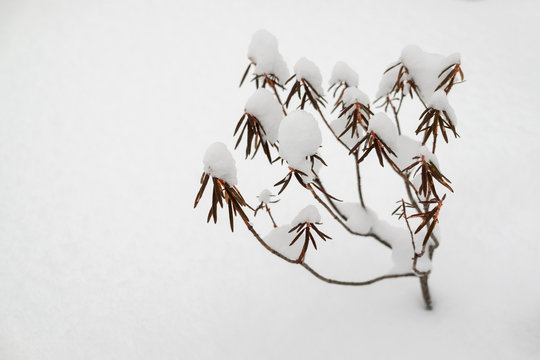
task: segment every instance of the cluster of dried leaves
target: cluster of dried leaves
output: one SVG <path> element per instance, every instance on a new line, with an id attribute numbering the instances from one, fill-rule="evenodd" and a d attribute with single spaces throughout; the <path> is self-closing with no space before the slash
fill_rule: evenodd
<path id="1" fill-rule="evenodd" d="M 289 245 L 293 245 L 303 234 L 304 236 L 304 244 L 301 252 L 299 256 L 296 261 L 296 263 L 301 263 L 303 260 L 307 251 L 310 241 L 315 249 L 317 251 L 317 245 L 314 238 L 313 233 L 310 231 L 312 230 L 324 241 L 332 238 L 320 231 L 316 225 L 320 225 L 321 223 L 304 222 L 295 226 L 289 230 L 289 233 L 296 231 L 296 235 Z"/>
<path id="2" fill-rule="evenodd" d="M 285 105 L 288 109 L 290 102 L 294 95 L 297 95 L 300 100 L 300 104 L 297 108 L 303 109 L 308 101 L 312 105 L 315 110 L 319 111 L 326 106 L 326 101 L 322 95 L 318 93 L 308 80 L 303 78 L 301 79 L 296 79 L 293 85 L 285 102 Z M 294 75 L 289 78 L 285 84 L 286 85 L 291 81 L 297 77 Z"/>
<path id="3" fill-rule="evenodd" d="M 349 153 L 352 154 L 355 152 L 359 151 L 360 147 L 364 144 L 362 156 L 358 159 L 358 163 L 362 162 L 373 149 L 376 153 L 380 164 L 384 168 L 384 163 L 383 159 L 385 159 L 393 168 L 398 169 L 397 165 L 394 162 L 389 156 L 388 154 L 392 154 L 395 158 L 397 156 L 393 150 L 373 131 L 369 131 L 353 148 L 352 147 Z"/>
<path id="4" fill-rule="evenodd" d="M 262 148 L 269 162 L 273 164 L 277 159 L 272 160 L 272 156 L 270 152 L 270 147 L 277 149 L 277 146 L 269 143 L 265 138 L 266 132 L 258 119 L 246 111 L 241 117 L 237 124 L 233 135 L 236 136 L 241 127 L 242 129 L 240 133 L 239 133 L 237 141 L 235 145 L 235 149 L 239 146 L 243 138 L 244 134 L 246 134 L 246 142 L 245 157 L 248 158 L 253 151 L 252 159 L 254 158 L 259 149 Z"/>
<path id="5" fill-rule="evenodd" d="M 231 231 L 234 231 L 234 216 L 239 215 L 245 223 L 249 223 L 249 220 L 242 207 L 246 206 L 252 209 L 246 202 L 236 187 L 237 186 L 231 186 L 224 180 L 211 176 L 203 171 L 200 182 L 201 186 L 194 202 L 194 208 L 197 206 L 211 177 L 213 185 L 212 196 L 212 204 L 207 217 L 207 223 L 213 218 L 215 224 L 217 221 L 217 212 L 218 204 L 222 209 L 224 204 L 227 204 Z"/>

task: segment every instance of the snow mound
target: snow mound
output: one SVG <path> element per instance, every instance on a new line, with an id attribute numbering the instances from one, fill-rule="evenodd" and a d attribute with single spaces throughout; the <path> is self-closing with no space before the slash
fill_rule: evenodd
<path id="1" fill-rule="evenodd" d="M 309 82 L 309 83 L 321 97 L 324 93 L 322 86 L 322 76 L 320 71 L 316 64 L 305 57 L 301 57 L 294 66 L 294 70 L 297 80 L 299 81 L 303 79 Z"/>
<path id="2" fill-rule="evenodd" d="M 348 64 L 342 61 L 338 61 L 335 65 L 332 71 L 331 76 L 329 83 L 330 86 L 343 82 L 347 84 L 350 87 L 357 87 L 359 82 L 359 78 L 358 73 L 351 68 Z"/>
<path id="3" fill-rule="evenodd" d="M 248 99 L 245 106 L 245 111 L 256 117 L 260 122 L 265 132 L 264 138 L 273 145 L 276 142 L 281 121 L 284 116 L 282 110 L 281 106 L 271 92 L 264 88 L 259 88 Z"/>
<path id="4" fill-rule="evenodd" d="M 233 187 L 237 184 L 237 173 L 235 161 L 226 146 L 226 145 L 220 142 L 215 142 L 208 147 L 203 158 L 204 172 L 209 175 L 223 180 Z"/>

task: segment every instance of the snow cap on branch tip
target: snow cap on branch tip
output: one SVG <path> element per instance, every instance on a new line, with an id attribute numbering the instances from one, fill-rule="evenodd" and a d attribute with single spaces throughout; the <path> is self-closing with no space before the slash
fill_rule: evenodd
<path id="1" fill-rule="evenodd" d="M 355 103 L 359 103 L 367 107 L 370 103 L 369 97 L 363 92 L 357 88 L 355 87 L 349 87 L 344 91 L 343 96 L 343 98 L 342 98 L 345 105 L 347 106 L 351 105 Z"/>
<path id="2" fill-rule="evenodd" d="M 255 65 L 254 73 L 257 75 L 268 74 L 272 74 L 276 76 L 281 83 L 285 82 L 289 76 L 289 71 L 286 64 L 278 50 L 278 42 L 275 36 L 268 32 L 267 30 L 262 29 L 255 32 L 248 47 L 248 57 Z"/>
<path id="3" fill-rule="evenodd" d="M 449 66 L 460 63 L 460 56 L 457 52 L 447 56 L 426 52 L 416 45 L 409 45 L 403 48 L 400 59 L 401 63 L 408 69 L 408 79 L 412 79 L 417 87 L 422 98 L 426 103 L 431 98 L 444 76 L 441 76 L 444 71 L 448 71 Z"/>
<path id="4" fill-rule="evenodd" d="M 394 149 L 398 138 L 398 133 L 396 127 L 392 121 L 385 113 L 379 112 L 374 115 L 370 120 L 369 124 L 368 131 L 369 132 L 373 131 L 383 142 L 391 148 Z"/>
<path id="5" fill-rule="evenodd" d="M 265 189 L 261 191 L 261 192 L 257 197 L 259 201 L 266 205 L 271 203 L 271 197 L 273 196 L 272 192 L 267 189 Z"/>
<path id="6" fill-rule="evenodd" d="M 447 93 L 442 89 L 441 89 L 433 93 L 433 94 L 429 100 L 427 106 L 437 110 L 446 112 L 454 128 L 457 124 L 457 119 L 455 113 L 453 109 L 450 105 L 448 101 Z"/>
<path id="7" fill-rule="evenodd" d="M 296 81 L 301 81 L 301 79 L 305 79 L 315 90 L 320 96 L 324 95 L 324 91 L 322 87 L 322 75 L 319 69 L 315 63 L 308 59 L 303 57 L 298 60 L 294 66 L 294 72 L 296 76 Z"/>
<path id="8" fill-rule="evenodd" d="M 235 186 L 237 183 L 237 171 L 235 161 L 226 146 L 226 145 L 220 142 L 215 142 L 208 147 L 203 158 L 204 170 L 205 173 L 211 176 L 225 181 L 231 186 Z"/>
<path id="9" fill-rule="evenodd" d="M 259 88 L 250 96 L 245 105 L 245 111 L 257 118 L 260 122 L 265 132 L 263 136 L 272 144 L 276 143 L 279 128 L 282 118 L 284 117 L 281 106 L 271 92 L 265 88 Z"/>
<path id="10" fill-rule="evenodd" d="M 311 114 L 303 110 L 298 110 L 288 114 L 282 121 L 279 128 L 278 139 L 280 145 L 279 152 L 280 156 L 288 163 L 290 167 L 297 169 L 303 168 L 308 157 L 316 154 L 322 143 L 322 136 L 317 122 Z"/>
<path id="11" fill-rule="evenodd" d="M 351 68 L 348 64 L 342 61 L 338 61 L 335 65 L 332 71 L 331 76 L 329 83 L 330 86 L 337 84 L 341 82 L 345 82 L 348 86 L 353 87 L 357 87 L 359 82 L 359 78 L 358 73 Z"/>
<path id="12" fill-rule="evenodd" d="M 313 205 L 308 205 L 298 213 L 298 214 L 293 220 L 291 223 L 292 228 L 293 227 L 299 224 L 308 222 L 313 223 L 320 223 L 321 221 L 321 217 L 319 212 L 315 206 Z"/>

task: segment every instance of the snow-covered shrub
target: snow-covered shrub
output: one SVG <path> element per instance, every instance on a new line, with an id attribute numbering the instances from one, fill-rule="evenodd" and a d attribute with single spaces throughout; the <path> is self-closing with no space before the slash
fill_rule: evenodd
<path id="1" fill-rule="evenodd" d="M 456 84 L 463 80 L 459 54 L 444 56 L 425 52 L 416 46 L 408 46 L 403 49 L 400 57 L 384 72 L 373 104 L 365 93 L 359 89 L 359 75 L 345 62 L 337 62 L 332 72 L 329 84 L 334 99 L 333 112 L 338 110 L 337 117 L 330 125 L 325 114 L 327 102 L 322 85 L 322 74 L 315 63 L 302 56 L 293 67 L 294 73 L 290 78 L 287 65 L 279 52 L 277 39 L 264 29 L 254 34 L 248 49 L 249 64 L 239 85 L 244 83 L 251 69 L 256 90 L 246 102 L 243 113 L 235 128 L 236 148 L 245 140 L 245 157 L 254 158 L 261 147 L 271 166 L 286 167 L 286 175 L 274 185 L 279 187 L 278 195 L 282 193 L 293 178 L 341 225 L 352 235 L 372 238 L 391 250 L 394 264 L 389 273 L 363 281 L 339 281 L 322 275 L 306 263 L 305 256 L 310 247 L 317 249 L 316 237 L 324 241 L 332 238 L 321 231 L 322 217 L 315 205 L 306 206 L 290 223 L 279 226 L 271 213 L 271 205 L 280 200 L 267 188 L 258 195 L 259 206 L 251 207 L 239 192 L 235 161 L 223 143 L 215 143 L 208 148 L 203 161 L 204 165 L 200 189 L 195 200 L 195 208 L 200 201 L 209 182 L 212 182 L 212 203 L 206 219 L 217 221 L 218 208 L 227 205 L 230 228 L 234 231 L 234 217 L 239 215 L 249 231 L 267 250 L 288 262 L 299 264 L 319 279 L 334 284 L 362 286 L 386 279 L 402 277 L 419 277 L 426 308 L 431 309 L 432 305 L 428 285 L 434 251 L 439 246 L 440 236 L 436 229 L 447 190 L 452 191 L 449 180 L 441 171 L 435 153 L 438 134 L 448 143 L 450 136 L 458 137 L 456 115 L 448 100 L 448 94 Z M 393 213 L 403 221 L 403 228 L 395 227 L 380 219 L 375 212 L 366 206 L 362 192 L 360 165 L 367 156 L 376 156 L 381 166 L 387 165 L 405 184 L 406 196 L 397 201 L 398 206 Z M 324 123 L 332 135 L 345 148 L 344 157 L 351 156 L 355 159 L 359 202 L 342 202 L 327 192 L 319 175 L 320 166 L 327 165 L 318 152 L 323 140 L 317 117 Z M 402 134 L 399 116 L 403 100 L 409 97 L 418 99 L 424 108 L 418 119 L 419 124 L 415 132 L 420 141 Z M 274 228 L 266 237 L 260 236 L 250 221 L 248 212 L 255 216 L 260 209 L 267 212 Z M 384 112 L 373 112 L 374 105 L 384 108 Z M 431 151 L 425 145 L 431 140 Z"/>

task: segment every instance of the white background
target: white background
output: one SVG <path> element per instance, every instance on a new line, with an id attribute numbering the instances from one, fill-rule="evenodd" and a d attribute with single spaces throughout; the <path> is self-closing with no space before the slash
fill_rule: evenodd
<path id="1" fill-rule="evenodd" d="M 540 248 L 538 234 L 538 188 L 540 48 L 540 7 L 538 1 L 265 1 L 206 2 L 160 1 L 9 1 L 0 1 L 0 359 L 512 359 L 540 358 Z M 440 146 L 438 154 L 443 172 L 451 179 L 454 188 L 441 215 L 442 244 L 436 253 L 431 283 L 435 311 L 423 311 L 418 280 L 411 278 L 390 280 L 367 287 L 341 287 L 320 282 L 305 271 L 268 254 L 241 226 L 231 235 L 224 215 L 217 225 L 206 225 L 207 196 L 194 212 L 192 206 L 202 168 L 202 154 L 209 143 L 219 140 L 233 145 L 232 132 L 252 88 L 237 86 L 247 62 L 246 51 L 252 32 L 265 27 L 278 37 L 282 54 L 291 67 L 300 56 L 307 56 L 320 66 L 326 83 L 334 62 L 344 60 L 360 73 L 360 88 L 373 99 L 380 75 L 406 44 L 417 44 L 427 51 L 445 54 L 460 52 L 467 81 L 454 89 L 450 100 L 458 114 L 460 138 Z M 385 272 L 391 267 L 390 253 L 370 239 L 349 236 L 323 212 L 324 230 L 335 238 L 306 257 L 323 274 L 346 280 L 362 280 Z M 363 167 L 366 202 L 386 220 L 404 189 L 391 171 L 368 161 Z M 331 192 L 347 200 L 356 200 L 352 162 L 324 129 L 323 154 L 330 166 L 322 172 Z M 249 163 L 236 151 L 241 191 L 252 203 L 260 189 L 270 187 L 286 173 L 283 167 L 268 168 L 262 156 Z M 292 184 L 274 213 L 279 223 L 285 223 L 312 200 Z M 419 106 L 406 105 L 402 120 L 409 133 L 416 126 Z M 262 234 L 270 229 L 267 219 L 258 216 L 255 223 Z"/>

